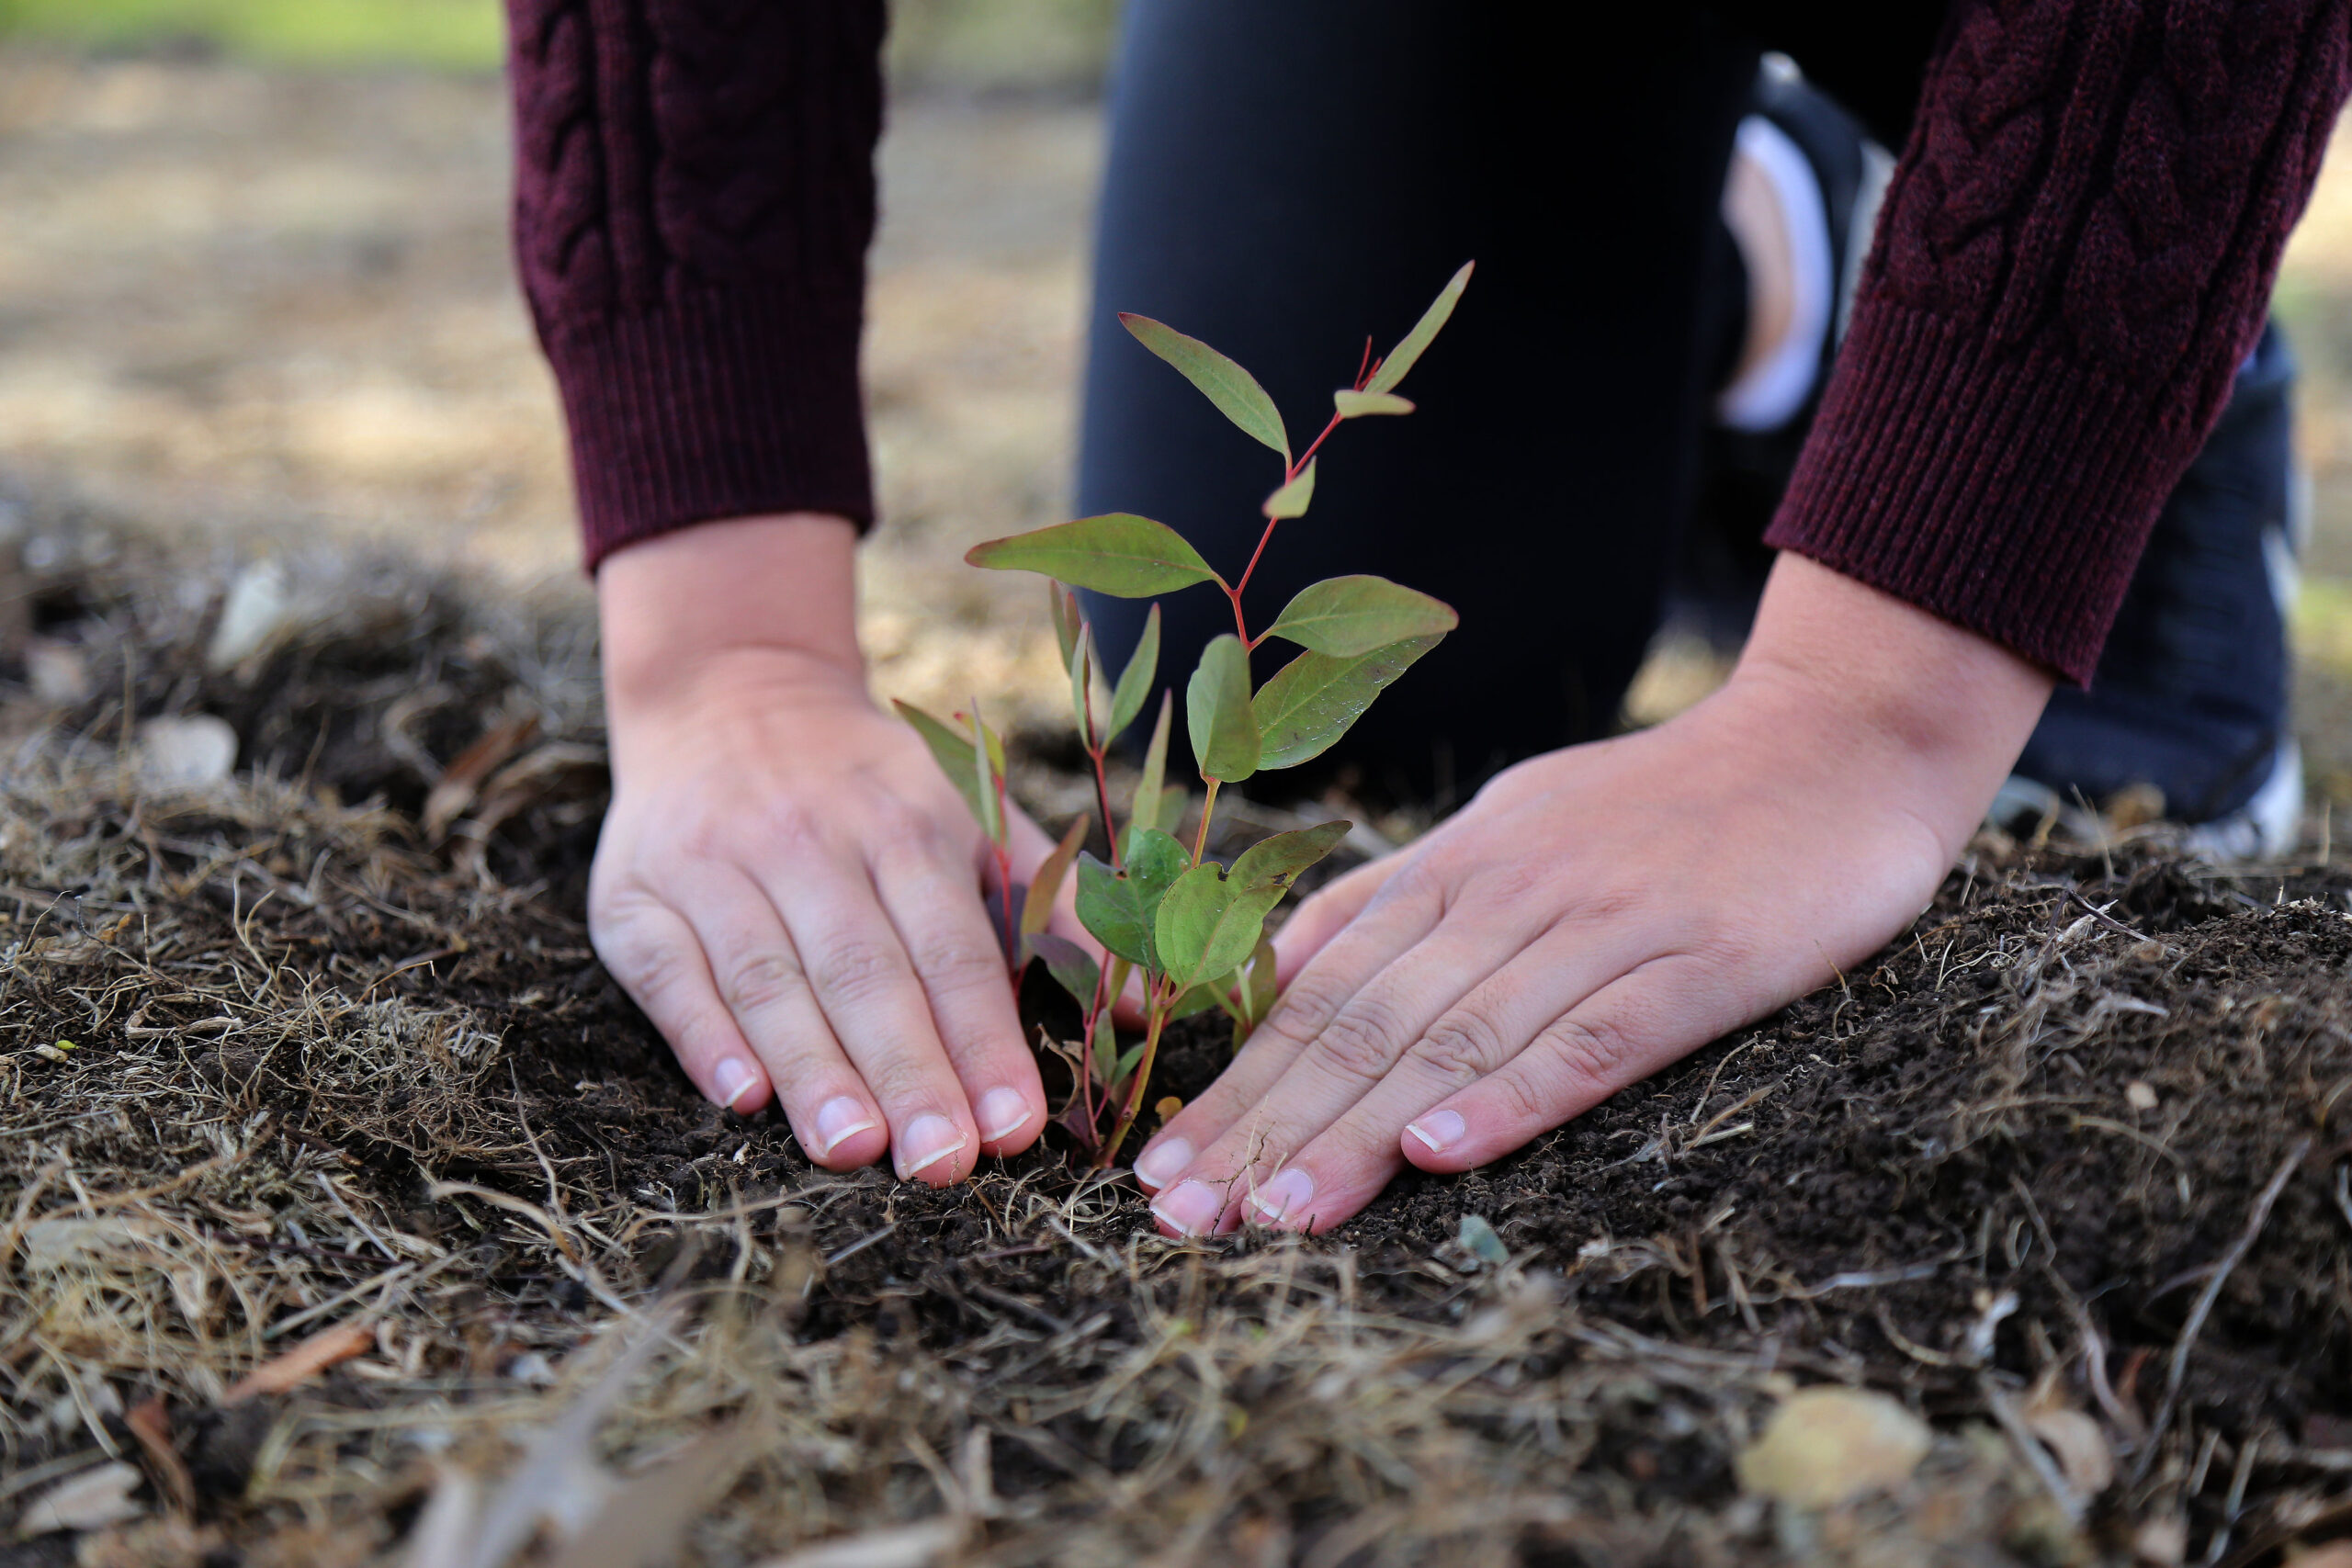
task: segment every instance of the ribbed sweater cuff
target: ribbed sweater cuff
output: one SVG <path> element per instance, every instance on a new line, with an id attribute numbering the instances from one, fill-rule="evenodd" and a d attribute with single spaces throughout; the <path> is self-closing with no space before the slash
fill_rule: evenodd
<path id="1" fill-rule="evenodd" d="M 675 293 L 645 313 L 600 315 L 568 321 L 548 335 L 548 353 L 566 405 L 587 567 L 623 545 L 693 524 L 733 516 L 801 510 L 842 513 L 865 527 L 874 515 L 858 374 L 861 302 L 854 289 L 792 298 L 780 291 Z"/>
<path id="2" fill-rule="evenodd" d="M 2086 684 L 2156 514 L 2199 443 L 2170 424 L 2182 415 L 2163 387 L 2129 385 L 2036 346 L 1999 352 L 1938 316 L 1872 301 L 1858 309 L 1808 442 L 1767 539 L 1908 601 Z"/>

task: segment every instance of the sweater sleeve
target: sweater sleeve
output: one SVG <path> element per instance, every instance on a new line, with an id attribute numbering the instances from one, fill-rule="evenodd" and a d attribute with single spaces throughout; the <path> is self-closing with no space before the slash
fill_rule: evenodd
<path id="1" fill-rule="evenodd" d="M 793 510 L 836 512 L 866 525 L 874 515 L 858 374 L 866 250 L 875 224 L 874 151 L 882 123 L 882 0 L 508 0 L 516 158 L 514 231 L 523 287 L 566 408 L 587 564 L 641 537 L 718 517 Z"/>
<path id="2" fill-rule="evenodd" d="M 2347 0 L 1963 0 L 1930 67 L 1917 118 L 1889 189 L 1835 373 L 1768 540 L 1882 588 L 2086 683 L 2157 513 L 2219 416 L 2238 366 L 2256 340 L 2287 235 L 2308 197 L 2347 83 Z"/>

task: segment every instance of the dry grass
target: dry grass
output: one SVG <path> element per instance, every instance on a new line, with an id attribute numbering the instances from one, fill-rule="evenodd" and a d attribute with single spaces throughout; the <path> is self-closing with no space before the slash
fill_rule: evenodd
<path id="1" fill-rule="evenodd" d="M 0 848 L 0 1525 L 56 1523 L 58 1505 L 138 1516 L 1 1550 L 3 1562 L 469 1563 L 501 1508 L 548 1562 L 628 1562 L 626 1521 L 696 1563 L 755 1563 L 828 1541 L 851 1563 L 2120 1562 L 2180 1533 L 2193 1560 L 2326 1517 L 2346 1454 L 2347 1261 L 2336 1103 L 2352 1074 L 2345 879 L 2302 869 L 2245 886 L 2129 844 L 2083 861 L 2018 862 L 1996 848 L 1880 967 L 1611 1105 L 1516 1162 L 1453 1182 L 1410 1181 L 1337 1238 L 1182 1247 L 1156 1235 L 1131 1189 L 1032 1158 L 944 1195 L 808 1168 L 778 1123 L 726 1120 L 698 1102 L 592 962 L 574 912 L 597 800 L 576 759 L 600 743 L 584 640 L 570 611 L 473 603 L 448 582 L 377 562 L 360 582 L 299 567 L 277 638 L 224 671 L 206 665 L 226 581 L 126 535 L 59 525 L 19 585 L 41 638 L 84 660 L 85 694 L 62 710 L 17 689 Z M 1897 1492 L 1819 1513 L 1740 1495 L 1729 1466 L 1780 1397 L 1824 1378 L 1886 1389 L 1936 1419 L 1934 1450 Z M 234 777 L 185 790 L 141 783 L 142 725 L 196 710 L 233 716 L 244 750 Z M 448 764 L 521 712 L 536 720 L 435 842 L 418 823 Z M 2086 1489 L 2018 1413 L 2038 1397 L 2085 1423 L 2120 1473 Z M 376 607 L 355 621 L 303 612 L 338 600 Z"/>

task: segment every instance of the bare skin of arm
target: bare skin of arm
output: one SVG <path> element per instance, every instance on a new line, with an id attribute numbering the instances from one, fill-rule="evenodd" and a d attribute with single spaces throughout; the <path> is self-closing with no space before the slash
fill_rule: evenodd
<path id="1" fill-rule="evenodd" d="M 1205 1235 L 1248 1220 L 1319 1232 L 1354 1214 L 1408 1162 L 1430 1171 L 1459 1171 L 1496 1158 L 1698 1047 L 1831 980 L 1889 941 L 1928 903 L 2030 734 L 2053 683 L 2050 673 L 1983 638 L 1798 556 L 1777 562 L 1747 649 L 1725 687 L 1688 712 L 1650 730 L 1539 756 L 1499 774 L 1458 815 L 1403 852 L 1348 874 L 1302 906 L 1277 942 L 1288 984 L 1281 1005 L 1213 1087 L 1158 1134 L 1136 1162 L 1166 1231 Z"/>
<path id="2" fill-rule="evenodd" d="M 1405 851 L 1345 876 L 1303 906 L 1281 934 L 1285 1000 L 1213 1088 L 1159 1133 L 1136 1161 L 1165 1229 L 1198 1235 L 1250 1220 L 1321 1230 L 1356 1213 L 1407 1162 L 1438 1172 L 1481 1165 L 1865 958 L 1926 906 L 2029 734 L 2052 684 L 2049 673 L 1984 639 L 1800 557 L 1781 558 L 1740 667 L 1721 693 L 1657 729 L 1535 758 L 1497 777 L 1454 818 Z M 980 894 L 988 864 L 978 826 L 918 739 L 868 699 L 854 633 L 854 529 L 842 518 L 796 514 L 700 525 L 617 551 L 598 574 L 616 791 L 592 874 L 591 928 L 599 953 L 713 1100 L 748 1112 L 776 1098 L 812 1159 L 839 1170 L 891 1154 L 899 1174 L 944 1185 L 1035 1141 L 1046 1110 Z M 1051 846 L 1025 818 L 1014 825 L 1015 875 L 1026 875 Z"/>
<path id="3" fill-rule="evenodd" d="M 639 542 L 605 559 L 597 581 L 616 792 L 591 874 L 590 930 L 599 956 L 673 1045 L 687 1073 L 712 1100 L 745 1112 L 778 1099 L 802 1145 L 820 1166 L 845 1170 L 891 1153 L 899 1175 L 944 1185 L 969 1175 L 980 1155 L 1018 1153 L 1042 1133 L 1047 1112 L 1035 1060 L 1022 1035 L 1001 949 L 981 902 L 985 844 L 961 797 L 907 726 L 872 705 L 854 631 L 854 526 L 841 517 L 799 513 L 713 523 Z M 1015 876 L 1025 876 L 1052 846 L 1024 817 L 1013 824 Z"/>

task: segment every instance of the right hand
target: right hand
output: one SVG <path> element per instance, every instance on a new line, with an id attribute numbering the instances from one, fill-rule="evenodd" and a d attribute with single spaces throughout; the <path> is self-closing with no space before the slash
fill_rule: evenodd
<path id="1" fill-rule="evenodd" d="M 598 956 L 669 1041 L 689 1076 L 717 1103 L 745 1112 L 776 1097 L 810 1159 L 832 1170 L 866 1165 L 889 1149 L 899 1174 L 945 1186 L 970 1174 L 980 1154 L 1014 1154 L 1037 1139 L 1048 1114 L 1035 1063 L 1023 1038 L 1002 952 L 980 894 L 991 860 L 978 825 L 917 735 L 869 701 L 854 631 L 853 529 L 842 519 L 797 514 L 705 525 L 624 547 L 602 564 L 599 581 L 615 789 L 590 877 L 590 931 Z M 1017 876 L 1051 849 L 1041 829 L 1015 813 L 1012 842 Z"/>

